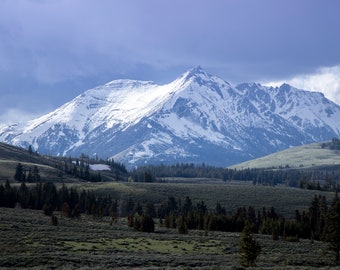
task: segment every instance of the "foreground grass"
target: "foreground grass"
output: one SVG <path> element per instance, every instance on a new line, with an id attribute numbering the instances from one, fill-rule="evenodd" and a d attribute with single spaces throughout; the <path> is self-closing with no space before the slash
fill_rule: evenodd
<path id="1" fill-rule="evenodd" d="M 240 268 L 238 250 L 239 234 L 233 233 L 190 231 L 188 235 L 180 235 L 174 230 L 165 229 L 156 225 L 156 233 L 141 233 L 128 228 L 125 219 L 120 219 L 117 223 L 110 225 L 108 220 L 94 220 L 85 216 L 80 219 L 71 219 L 59 218 L 59 226 L 50 226 L 50 218 L 43 215 L 41 211 L 0 208 L 0 269 L 8 269 L 12 268 L 19 269 L 130 269 L 171 269 L 175 268 L 184 269 L 236 269 Z M 330 258 L 323 252 L 327 249 L 324 244 L 320 242 L 311 243 L 308 239 L 293 243 L 280 241 L 272 241 L 270 236 L 257 235 L 258 240 L 262 247 L 262 251 L 257 263 L 258 269 L 307 269 L 316 268 L 333 269 L 329 266 Z"/>

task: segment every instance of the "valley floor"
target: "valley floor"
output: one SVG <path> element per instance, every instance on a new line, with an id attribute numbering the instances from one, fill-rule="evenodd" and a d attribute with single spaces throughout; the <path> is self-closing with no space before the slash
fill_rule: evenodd
<path id="1" fill-rule="evenodd" d="M 165 229 L 156 225 L 156 233 L 145 233 L 137 232 L 127 226 L 127 219 L 120 219 L 111 225 L 109 219 L 97 220 L 84 215 L 79 219 L 62 218 L 57 214 L 59 222 L 58 226 L 52 226 L 50 217 L 44 215 L 42 211 L 18 209 L 0 208 L 0 269 L 175 269 L 240 269 L 239 240 L 239 233 L 233 233 L 190 231 L 188 235 L 179 235 L 176 230 Z M 308 240 L 302 240 L 295 242 L 273 241 L 270 236 L 256 235 L 257 239 L 262 247 L 262 251 L 258 259 L 256 269 L 337 269 L 330 265 L 331 257 L 326 252 L 326 244 L 316 241 L 312 243 Z"/>

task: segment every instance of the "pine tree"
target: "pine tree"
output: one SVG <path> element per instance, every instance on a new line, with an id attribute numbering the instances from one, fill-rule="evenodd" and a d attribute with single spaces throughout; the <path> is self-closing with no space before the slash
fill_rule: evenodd
<path id="1" fill-rule="evenodd" d="M 154 218 L 155 216 L 156 218 L 156 210 L 153 202 L 152 201 L 148 201 L 145 208 L 145 214 L 150 216 Z"/>
<path id="2" fill-rule="evenodd" d="M 336 193 L 336 196 L 326 218 L 326 225 L 324 233 L 324 239 L 329 245 L 329 249 L 334 252 L 335 256 L 335 261 L 338 265 L 340 262 L 340 200 Z"/>
<path id="3" fill-rule="evenodd" d="M 181 234 L 188 234 L 188 231 L 187 224 L 183 216 L 181 215 L 179 215 L 177 219 L 177 225 L 178 233 Z"/>
<path id="4" fill-rule="evenodd" d="M 26 177 L 25 174 L 23 166 L 21 163 L 18 163 L 16 167 L 16 171 L 14 177 L 14 179 L 20 182 L 24 182 Z"/>
<path id="5" fill-rule="evenodd" d="M 133 212 L 139 214 L 137 215 L 142 215 L 143 211 L 143 208 L 141 204 L 139 203 L 141 202 L 137 202 L 137 203 L 134 208 Z"/>
<path id="6" fill-rule="evenodd" d="M 17 191 L 15 187 L 11 187 L 11 186 L 8 180 L 6 180 L 5 186 L 3 191 L 3 195 L 4 205 L 6 207 L 12 208 L 15 206 L 16 202 L 16 195 Z"/>
<path id="7" fill-rule="evenodd" d="M 152 217 L 144 214 L 140 215 L 139 216 L 136 212 L 134 215 L 129 215 L 128 218 L 128 226 L 130 227 L 134 227 L 135 230 L 143 232 L 154 232 L 155 226 L 154 222 Z"/>
<path id="8" fill-rule="evenodd" d="M 3 185 L 4 184 L 0 184 L 0 207 L 4 207 L 5 205 L 5 189 Z"/>
<path id="9" fill-rule="evenodd" d="M 66 202 L 64 202 L 61 210 L 61 215 L 65 217 L 70 217 L 71 215 L 71 211 L 68 203 Z"/>
<path id="10" fill-rule="evenodd" d="M 253 234 L 252 228 L 250 223 L 246 222 L 242 232 L 240 243 L 240 252 L 242 257 L 241 262 L 241 264 L 247 267 L 251 267 L 255 266 L 255 262 L 261 250 L 261 247 L 255 238 Z"/>
<path id="11" fill-rule="evenodd" d="M 52 214 L 51 217 L 51 223 L 53 226 L 57 226 L 58 224 L 58 220 L 57 216 L 56 216 Z"/>
<path id="12" fill-rule="evenodd" d="M 72 210 L 71 216 L 75 218 L 80 218 L 81 214 L 81 210 L 80 205 L 81 204 L 77 203 Z"/>
<path id="13" fill-rule="evenodd" d="M 51 216 L 53 213 L 53 208 L 51 204 L 50 203 L 46 203 L 44 204 L 42 209 L 44 214 L 48 216 Z"/>
<path id="14" fill-rule="evenodd" d="M 31 168 L 29 168 L 28 171 L 26 179 L 27 182 L 34 182 Z"/>
<path id="15" fill-rule="evenodd" d="M 40 182 L 40 175 L 38 167 L 36 165 L 33 167 L 33 171 L 32 173 L 34 182 Z"/>
<path id="16" fill-rule="evenodd" d="M 17 199 L 19 202 L 22 208 L 26 208 L 28 207 L 29 199 L 29 191 L 25 183 L 23 181 L 20 186 L 17 193 Z"/>
<path id="17" fill-rule="evenodd" d="M 155 228 L 155 225 L 152 217 L 144 214 L 142 214 L 140 224 L 140 231 L 143 232 L 154 232 Z"/>

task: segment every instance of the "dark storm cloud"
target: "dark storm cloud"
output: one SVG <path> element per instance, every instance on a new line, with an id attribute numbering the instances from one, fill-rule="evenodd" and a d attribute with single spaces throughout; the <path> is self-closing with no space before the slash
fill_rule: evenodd
<path id="1" fill-rule="evenodd" d="M 272 80 L 291 77 L 297 74 L 313 72 L 321 67 L 338 65 L 340 61 L 338 52 L 340 27 L 338 16 L 340 5 L 338 1 L 231 1 L 217 0 L 213 1 L 185 0 L 166 1 L 150 0 L 139 1 L 125 0 L 119 1 L 61 0 L 57 1 L 21 0 L 5 0 L 0 2 L 0 92 L 17 106 L 23 106 L 31 110 L 26 101 L 36 108 L 39 100 L 46 100 L 42 111 L 68 100 L 88 88 L 115 78 L 131 78 L 151 80 L 162 83 L 173 79 L 188 68 L 199 65 L 211 72 L 233 82 L 248 81 Z M 3 111 L 9 105 L 3 98 L 0 103 Z M 21 93 L 21 101 L 12 97 Z"/>

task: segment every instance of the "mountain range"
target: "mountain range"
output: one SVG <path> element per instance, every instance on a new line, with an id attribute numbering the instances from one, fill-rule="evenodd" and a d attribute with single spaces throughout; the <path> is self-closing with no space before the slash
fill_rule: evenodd
<path id="1" fill-rule="evenodd" d="M 150 81 L 126 80 L 115 80 L 87 91 L 53 111 L 29 122 L 0 127 L 0 141 L 26 148 L 30 145 L 41 154 L 65 156 L 77 156 L 83 153 L 90 156 L 96 155 L 102 158 L 112 158 L 130 167 L 148 164 L 162 163 L 166 164 L 183 163 L 204 163 L 217 166 L 227 166 L 266 155 L 294 146 L 329 140 L 340 135 L 340 106 L 329 100 L 321 93 L 297 89 L 287 84 L 276 87 L 267 87 L 257 83 L 245 83 L 233 85 L 218 77 L 208 74 L 199 66 L 186 72 L 170 83 L 163 85 L 158 85 Z"/>

